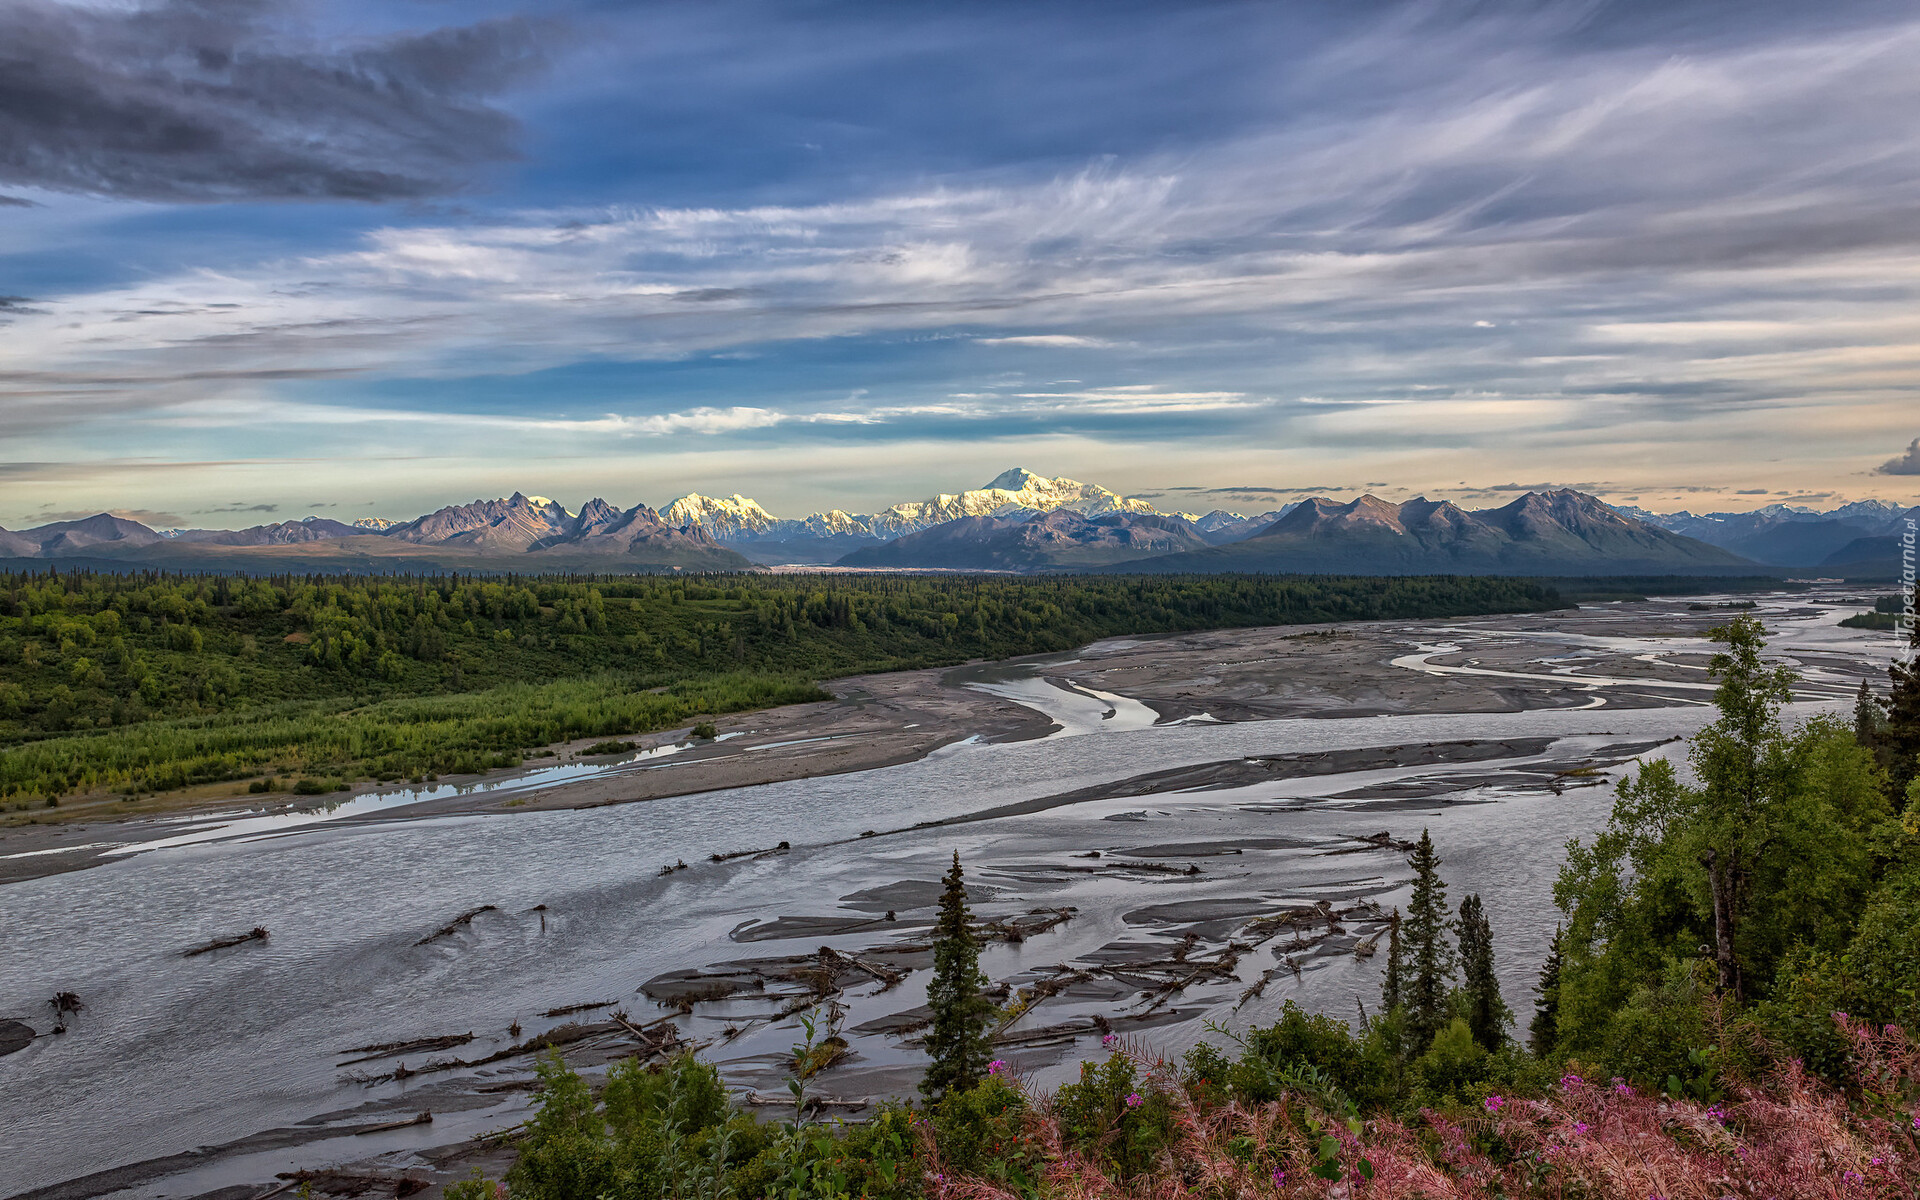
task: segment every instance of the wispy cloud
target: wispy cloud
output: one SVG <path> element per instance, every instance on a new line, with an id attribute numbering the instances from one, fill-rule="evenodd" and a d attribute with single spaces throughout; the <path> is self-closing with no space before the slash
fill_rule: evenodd
<path id="1" fill-rule="evenodd" d="M 1721 491 L 1777 483 L 1783 451 L 1805 472 L 1864 477 L 1911 426 L 1911 385 L 1920 360 L 1920 132 L 1899 114 L 1920 110 L 1920 23 L 1909 14 L 1765 15 L 1733 26 L 1609 9 L 1512 13 L 1418 5 L 1342 17 L 1278 70 L 1248 67 L 1212 111 L 1110 153 L 1066 134 L 1038 149 L 1023 119 L 998 159 L 972 169 L 906 171 L 879 157 L 801 189 L 770 178 L 711 202 L 553 207 L 527 204 L 384 211 L 376 227 L 185 267 L 33 291 L 0 313 L 0 417 L 23 460 L 134 453 L 251 459 L 290 426 L 331 453 L 376 452 L 395 426 L 417 427 L 426 454 L 589 454 L 630 441 L 685 455 L 785 439 L 952 442 L 1059 437 L 1132 447 L 1149 464 L 1171 445 L 1269 471 L 1278 496 L 1315 477 L 1452 479 L 1467 452 L 1480 479 L 1607 473 L 1628 489 L 1703 471 Z M 519 22 L 383 37 L 351 50 L 314 37 L 261 41 L 281 10 L 242 4 L 224 37 L 231 62 L 193 65 L 200 6 L 157 4 L 159 65 L 138 79 L 106 54 L 126 14 L 29 2 L 10 16 L 58 66 L 60 96 L 90 88 L 152 113 L 185 103 L 182 129 L 242 130 L 221 144 L 241 161 L 184 156 L 168 176 L 144 145 L 83 180 L 84 152 L 47 160 L 34 186 L 206 198 L 202 167 L 263 195 L 348 195 L 372 162 L 409 173 L 382 196 L 440 189 L 512 141 L 495 97 L 541 58 L 539 31 Z M 848 57 L 899 39 L 921 54 L 963 54 L 989 32 L 959 17 L 924 28 L 878 27 Z M 264 89 L 235 91 L 232 114 L 211 103 L 245 63 L 282 63 L 299 86 L 280 124 L 263 123 Z M 375 79 L 400 89 L 394 128 L 357 133 L 348 104 Z M 737 35 L 686 16 L 673 30 L 720 65 Z M 514 403 L 469 400 L 460 381 L 526 380 Z M 1224 24 L 1181 52 L 1208 64 L 1240 48 Z M 711 67 L 725 95 L 778 85 L 743 67 Z M 631 373 L 584 395 L 541 373 Z M 411 155 L 408 138 L 451 145 L 471 128 L 466 148 Z M 305 137 L 330 120 L 344 135 Z"/>

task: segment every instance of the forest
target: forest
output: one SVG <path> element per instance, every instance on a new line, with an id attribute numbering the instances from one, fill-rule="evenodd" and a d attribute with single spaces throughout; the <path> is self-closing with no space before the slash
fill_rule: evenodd
<path id="1" fill-rule="evenodd" d="M 844 1197 L 945 1200 L 1327 1197 L 1650 1200 L 1920 1196 L 1920 1044 L 1906 1033 L 1920 1022 L 1920 660 L 1896 661 L 1888 689 L 1863 688 L 1852 723 L 1820 717 L 1789 729 L 1779 719 L 1793 674 L 1765 658 L 1761 624 L 1743 615 L 1714 630 L 1717 718 L 1688 747 L 1688 775 L 1655 756 L 1619 784 L 1609 823 L 1595 839 L 1570 842 L 1554 896 L 1564 917 L 1525 1015 L 1511 1012 L 1495 978 L 1496 934 L 1477 895 L 1449 904 L 1441 854 L 1429 832 L 1408 856 L 1412 897 L 1394 916 L 1380 998 L 1354 1025 L 1286 1003 L 1272 1024 L 1237 1032 L 1221 1025 L 1184 1057 L 1156 1052 L 1150 1038 L 1104 1038 L 1104 1055 L 1050 1092 L 992 1055 L 999 1014 L 986 996 L 960 860 L 949 873 L 935 932 L 923 1096 L 858 1122 L 816 1120 L 806 1097 L 833 1053 L 810 1018 L 792 1052 L 792 1117 L 769 1122 L 734 1106 L 714 1066 L 686 1053 L 618 1065 L 597 1092 L 555 1055 L 542 1064 L 535 1116 L 511 1136 L 517 1157 L 502 1186 L 478 1175 L 447 1190 L 455 1200 L 598 1200 Z"/>
<path id="2" fill-rule="evenodd" d="M 52 572 L 0 575 L 0 807 L 48 808 L 70 793 L 148 794 L 218 781 L 283 779 L 304 790 L 331 789 L 359 779 L 414 779 L 514 765 L 527 750 L 562 740 L 673 728 L 695 717 L 823 698 L 817 682 L 839 676 L 1067 650 L 1105 636 L 1316 622 L 1540 611 L 1566 606 L 1555 589 L 1522 580 L 1488 578 L 1150 577 L 1045 578 L 857 576 L 243 577 Z"/>

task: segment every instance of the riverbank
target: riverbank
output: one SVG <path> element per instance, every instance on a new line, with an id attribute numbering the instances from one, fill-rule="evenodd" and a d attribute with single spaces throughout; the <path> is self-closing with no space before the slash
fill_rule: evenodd
<path id="1" fill-rule="evenodd" d="M 1060 724 L 994 681 L 1019 678 L 1088 698 L 1097 714 L 1100 695 L 1120 695 L 1148 708 L 1154 723 L 1255 721 L 1294 717 L 1337 719 L 1430 712 L 1514 712 L 1577 706 L 1627 708 L 1699 702 L 1709 655 L 1704 632 L 1725 614 L 1672 601 L 1650 601 L 1541 614 L 1463 618 L 1434 623 L 1389 621 L 1227 630 L 1103 640 L 1073 653 L 844 678 L 825 685 L 835 699 L 714 717 L 717 739 L 693 739 L 692 726 L 622 738 L 632 749 L 613 754 L 590 754 L 606 737 L 551 743 L 521 767 L 440 779 L 431 787 L 364 785 L 318 798 L 247 795 L 236 785 L 179 794 L 157 803 L 158 812 L 134 811 L 108 800 L 63 810 L 60 820 L 0 829 L 0 885 L 96 865 L 149 844 L 179 844 L 182 837 L 248 836 L 317 821 L 349 823 L 596 807 L 866 771 L 908 763 L 965 739 L 1001 744 L 1057 734 Z M 1807 694 L 1826 694 L 1852 684 L 1842 674 L 1823 680 L 1814 661 Z M 1777 610 L 1798 620 L 1826 610 L 1794 596 Z M 1426 630 L 1472 631 L 1472 649 L 1436 641 Z M 1551 672 L 1538 669 L 1542 639 L 1565 642 Z M 1641 648 L 1646 641 L 1665 643 L 1656 656 Z"/>
<path id="2" fill-rule="evenodd" d="M 550 1046 L 587 1070 L 673 1037 L 703 1048 L 738 1092 L 776 1097 L 796 1011 L 836 1005 L 851 1054 L 816 1082 L 838 1114 L 913 1088 L 926 928 L 943 866 L 959 851 L 992 938 L 981 964 L 1017 1015 L 999 1033 L 999 1054 L 1045 1080 L 1070 1067 L 1107 1028 L 1137 1031 L 1171 1053 L 1204 1035 L 1204 1021 L 1265 1022 L 1284 1000 L 1344 1017 L 1377 989 L 1379 915 L 1404 900 L 1403 845 L 1431 827 L 1453 886 L 1482 895 L 1503 949 L 1499 973 L 1510 1003 L 1521 1008 L 1553 925 L 1550 889 L 1564 843 L 1603 821 L 1613 779 L 1712 718 L 1699 689 L 1709 614 L 1657 601 L 1534 618 L 1479 618 L 1108 640 L 1063 656 L 879 678 L 898 691 L 848 696 L 713 740 L 612 766 L 570 761 L 502 788 L 442 798 L 467 807 L 422 813 L 421 802 L 247 826 L 245 817 L 164 824 L 170 836 L 98 858 L 97 869 L 19 880 L 0 892 L 34 918 L 0 927 L 0 1013 L 39 1035 L 0 1062 L 17 1117 L 0 1134 L 0 1195 L 92 1196 L 141 1178 L 139 1195 L 256 1197 L 283 1171 L 326 1170 L 388 1181 L 457 1179 L 524 1115 L 533 1061 Z M 1844 711 L 1859 680 L 1882 671 L 1880 638 L 1836 627 L 1846 609 L 1782 597 L 1765 602 L 1775 647 L 1806 679 L 1792 717 Z M 659 785 L 679 793 L 741 763 L 760 776 L 835 744 L 776 736 L 868 719 L 877 746 L 950 703 L 938 747 L 902 764 L 624 803 Z M 46 998 L 64 990 L 86 1004 L 55 1037 Z M 1013 721 L 985 741 L 963 722 L 996 712 Z M 114 1129 L 110 1155 L 85 1130 Z"/>

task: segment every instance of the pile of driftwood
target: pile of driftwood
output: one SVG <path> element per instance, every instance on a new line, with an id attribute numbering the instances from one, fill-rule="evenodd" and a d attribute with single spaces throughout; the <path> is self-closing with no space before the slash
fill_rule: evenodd
<path id="1" fill-rule="evenodd" d="M 348 1073 L 349 1080 L 369 1085 L 406 1079 L 418 1075 L 471 1068 L 531 1055 L 601 1037 L 611 1037 L 638 1043 L 637 1056 L 644 1060 L 680 1049 L 685 1044 L 670 1015 L 640 1026 L 633 1023 L 624 1011 L 615 1011 L 608 1021 L 589 1024 L 569 1023 L 512 1044 L 496 1052 L 469 1060 L 455 1057 L 431 1060 L 419 1068 L 409 1068 L 402 1060 L 384 1074 Z M 344 1052 L 364 1055 L 338 1064 L 342 1066 L 410 1053 L 427 1052 L 465 1044 L 474 1038 L 470 1034 L 374 1045 Z"/>

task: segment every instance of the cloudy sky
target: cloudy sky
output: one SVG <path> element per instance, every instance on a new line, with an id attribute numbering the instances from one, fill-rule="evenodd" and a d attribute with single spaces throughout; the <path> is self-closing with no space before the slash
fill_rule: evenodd
<path id="1" fill-rule="evenodd" d="M 1014 464 L 1095 481 L 1173 508 L 1258 508 L 1311 491 L 1500 501 L 1515 486 L 1566 484 L 1654 508 L 1920 497 L 1920 22 L 1913 5 L 1741 0 L 1177 3 L 554 3 L 422 0 L 9 0 L 0 7 L 0 526 L 112 508 L 165 524 L 236 525 L 308 514 L 397 516 L 514 490 L 659 505 L 686 491 L 753 494 L 780 514 L 855 509 L 976 485 Z"/>

